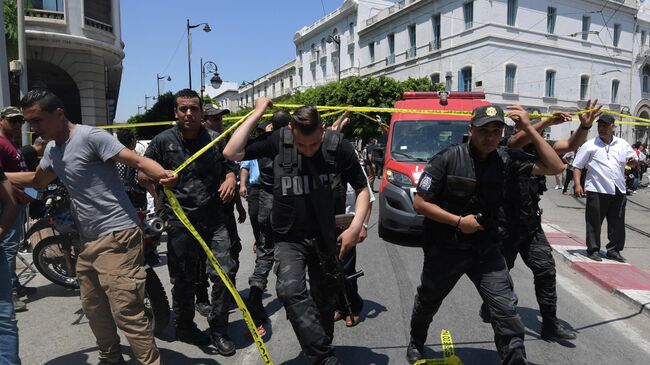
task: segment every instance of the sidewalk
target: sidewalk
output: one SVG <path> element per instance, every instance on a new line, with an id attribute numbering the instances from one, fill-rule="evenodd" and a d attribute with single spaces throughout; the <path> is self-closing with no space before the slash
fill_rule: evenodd
<path id="1" fill-rule="evenodd" d="M 584 207 L 581 203 L 570 196 L 562 195 L 557 191 L 550 190 L 544 194 L 544 206 L 545 210 L 542 224 L 552 248 L 569 266 L 609 292 L 633 305 L 640 312 L 650 316 L 650 273 L 647 268 L 650 251 L 650 241 L 641 233 L 626 228 L 627 241 L 626 248 L 622 253 L 628 259 L 628 263 L 621 263 L 604 258 L 602 262 L 597 262 L 586 258 L 586 243 L 584 239 Z M 626 222 L 634 229 L 640 229 L 645 232 L 650 231 L 650 215 L 647 207 L 650 200 L 650 191 L 643 190 L 629 198 L 633 199 L 636 203 L 628 203 L 626 211 Z M 603 245 L 608 241 L 605 235 L 607 226 L 605 221 L 602 228 L 603 235 L 602 239 Z"/>

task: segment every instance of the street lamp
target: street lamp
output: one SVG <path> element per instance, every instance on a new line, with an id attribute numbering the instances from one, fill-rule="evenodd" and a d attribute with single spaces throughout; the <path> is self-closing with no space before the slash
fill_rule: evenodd
<path id="1" fill-rule="evenodd" d="M 169 75 L 165 76 L 161 76 L 158 74 L 156 74 L 157 78 L 157 93 L 158 99 L 160 96 L 160 80 L 165 79 L 165 77 L 167 81 L 171 81 L 171 77 Z"/>
<path id="2" fill-rule="evenodd" d="M 148 110 L 148 106 L 147 105 L 148 99 L 156 100 L 156 97 L 154 96 L 147 96 L 145 93 L 145 104 L 144 108 L 145 112 Z"/>
<path id="3" fill-rule="evenodd" d="M 341 55 L 341 51 L 340 36 L 338 35 L 329 35 L 326 41 L 331 44 L 333 42 L 337 44 L 338 52 L 338 81 L 340 81 L 341 69 L 340 70 Z"/>
<path id="4" fill-rule="evenodd" d="M 210 79 L 210 84 L 214 89 L 218 89 L 222 84 L 222 80 L 219 75 L 217 71 L 218 71 L 218 67 L 215 63 L 211 61 L 206 61 L 204 64 L 201 57 L 200 64 L 201 62 L 201 87 L 200 92 L 201 96 L 201 100 L 203 100 L 203 94 L 205 89 L 205 85 L 206 69 L 207 67 L 207 72 L 214 74 Z"/>
<path id="5" fill-rule="evenodd" d="M 255 91 L 254 86 L 255 88 L 254 81 L 252 82 L 242 81 L 241 86 L 242 87 L 248 85 L 252 86 L 252 104 L 254 107 L 255 95 Z"/>
<path id="6" fill-rule="evenodd" d="M 138 115 L 142 113 L 140 111 L 143 107 L 139 105 L 137 106 L 138 110 Z"/>
<path id="7" fill-rule="evenodd" d="M 189 19 L 187 19 L 186 25 L 187 29 L 188 47 L 188 70 L 189 86 L 190 90 L 192 88 L 191 69 L 191 29 L 196 28 L 204 24 L 203 31 L 207 33 L 211 31 L 211 29 L 208 23 L 201 23 L 194 25 L 190 25 Z"/>

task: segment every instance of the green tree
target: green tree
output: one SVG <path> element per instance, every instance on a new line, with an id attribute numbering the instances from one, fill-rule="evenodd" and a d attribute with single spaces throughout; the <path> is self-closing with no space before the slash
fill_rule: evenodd
<path id="1" fill-rule="evenodd" d="M 129 123 L 160 122 L 158 121 L 172 121 L 176 119 L 173 111 L 174 105 L 174 96 L 170 91 L 164 94 L 161 94 L 154 105 L 143 114 L 139 114 L 131 117 L 126 121 Z M 152 126 L 137 128 L 136 135 L 141 139 L 149 139 L 168 128 L 169 126 L 162 125 L 164 126 Z"/>
<path id="2" fill-rule="evenodd" d="M 3 0 L 4 26 L 6 42 L 7 54 L 8 60 L 13 60 L 18 58 L 18 33 L 17 0 Z M 31 1 L 22 0 L 25 1 L 25 11 L 31 9 Z"/>
<path id="3" fill-rule="evenodd" d="M 432 85 L 428 78 L 410 78 L 404 81 L 398 81 L 389 77 L 381 76 L 379 77 L 353 77 L 296 93 L 294 96 L 277 101 L 275 103 L 298 104 L 304 105 L 361 106 L 389 108 L 394 106 L 395 102 L 400 99 L 404 91 L 429 91 L 439 89 L 440 84 Z M 350 117 L 351 121 L 349 126 L 343 132 L 349 137 L 357 137 L 365 139 L 380 135 L 382 131 L 378 124 L 357 113 L 352 113 Z M 378 114 L 383 121 L 390 121 L 390 113 L 375 113 L 369 117 L 376 118 Z M 325 118 L 325 124 L 331 124 L 338 116 Z"/>

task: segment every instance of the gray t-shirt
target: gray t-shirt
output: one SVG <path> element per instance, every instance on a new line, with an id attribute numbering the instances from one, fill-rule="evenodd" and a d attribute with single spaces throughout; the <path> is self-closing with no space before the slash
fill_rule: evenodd
<path id="1" fill-rule="evenodd" d="M 111 159 L 125 147 L 106 131 L 88 126 L 78 124 L 64 145 L 56 145 L 54 141 L 49 142 L 40 163 L 41 169 L 53 171 L 63 183 L 70 195 L 73 213 L 84 240 L 94 240 L 112 232 L 133 228 L 139 224 L 139 219 L 134 208 L 128 198 L 117 170 L 115 161 Z"/>

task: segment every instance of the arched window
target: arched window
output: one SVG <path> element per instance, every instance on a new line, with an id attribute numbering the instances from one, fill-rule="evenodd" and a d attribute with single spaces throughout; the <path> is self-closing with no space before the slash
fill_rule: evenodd
<path id="1" fill-rule="evenodd" d="M 439 72 L 435 72 L 430 75 L 430 80 L 433 87 L 440 83 L 440 74 Z"/>
<path id="2" fill-rule="evenodd" d="M 505 70 L 505 87 L 504 91 L 507 93 L 514 93 L 515 87 L 515 80 L 517 68 L 517 66 L 513 64 L 507 64 Z"/>

